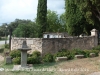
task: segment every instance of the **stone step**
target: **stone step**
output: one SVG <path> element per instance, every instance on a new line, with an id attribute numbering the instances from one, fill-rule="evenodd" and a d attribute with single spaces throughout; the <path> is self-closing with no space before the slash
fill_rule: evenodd
<path id="1" fill-rule="evenodd" d="M 95 57 L 97 55 L 94 53 L 90 53 L 89 57 Z"/>
<path id="2" fill-rule="evenodd" d="M 66 61 L 67 59 L 67 57 L 56 57 L 56 60 L 54 61 Z"/>
<path id="3" fill-rule="evenodd" d="M 80 58 L 78 59 L 84 58 L 84 55 L 75 55 L 75 58 Z"/>

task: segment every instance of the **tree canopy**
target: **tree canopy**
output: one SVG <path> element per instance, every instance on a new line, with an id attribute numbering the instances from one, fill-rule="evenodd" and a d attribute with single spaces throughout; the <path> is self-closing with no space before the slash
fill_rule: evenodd
<path id="1" fill-rule="evenodd" d="M 56 11 L 54 11 L 48 10 L 47 15 L 47 26 L 48 24 L 47 32 L 60 32 L 64 31 L 64 27 L 65 25 L 63 15 L 61 15 L 59 16 Z"/>
<path id="2" fill-rule="evenodd" d="M 37 37 L 37 35 L 36 28 L 37 28 L 35 23 L 29 20 L 20 20 L 20 22 L 16 23 L 19 25 L 14 29 L 13 34 L 14 36 L 19 37 Z"/>
<path id="3" fill-rule="evenodd" d="M 99 26 L 100 22 L 100 0 L 75 0 L 76 5 L 77 5 L 84 16 L 89 24 L 92 24 L 94 27 L 95 28 L 100 30 L 100 24 Z"/>
<path id="4" fill-rule="evenodd" d="M 88 34 L 90 34 L 90 30 L 94 28 L 94 27 L 91 22 L 90 24 L 88 20 L 87 22 L 87 19 L 81 10 L 80 11 L 81 5 L 80 7 L 81 3 L 78 3 L 83 1 L 83 5 L 84 4 L 87 4 L 85 3 L 84 2 L 84 1 L 88 1 L 89 0 L 73 0 L 75 1 L 71 0 L 65 0 L 65 7 L 66 13 L 65 11 L 66 16 L 66 20 L 67 30 L 69 34 L 73 35 L 77 35 L 77 36 L 81 34 L 85 34 L 83 33 Z M 83 7 L 86 5 L 82 6 Z M 85 14 L 85 11 L 84 12 Z"/>

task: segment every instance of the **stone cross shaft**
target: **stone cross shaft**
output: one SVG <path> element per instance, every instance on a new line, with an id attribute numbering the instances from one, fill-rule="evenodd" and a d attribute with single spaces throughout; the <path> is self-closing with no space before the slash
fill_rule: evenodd
<path id="1" fill-rule="evenodd" d="M 32 49 L 28 47 L 26 41 L 27 40 L 24 40 L 22 46 L 22 48 L 17 49 L 21 51 L 21 67 L 26 67 L 27 65 L 27 51 Z"/>

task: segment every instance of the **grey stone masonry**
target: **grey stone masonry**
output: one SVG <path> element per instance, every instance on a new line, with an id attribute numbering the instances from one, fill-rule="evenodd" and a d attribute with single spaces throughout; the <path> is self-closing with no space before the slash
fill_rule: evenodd
<path id="1" fill-rule="evenodd" d="M 11 64 L 12 62 L 11 56 L 6 56 L 6 64 Z"/>
<path id="2" fill-rule="evenodd" d="M 25 39 L 22 44 L 22 47 L 17 49 L 21 51 L 21 67 L 27 67 L 27 51 L 32 49 L 28 47 L 26 41 Z"/>
<path id="3" fill-rule="evenodd" d="M 33 50 L 31 50 L 27 52 L 31 54 L 34 50 L 35 51 L 36 50 L 40 52 L 41 52 L 42 56 L 43 56 L 48 53 L 54 54 L 59 51 L 63 49 L 71 50 L 76 48 L 84 50 L 87 49 L 92 49 L 92 48 L 97 46 L 98 45 L 97 30 L 95 29 L 94 28 L 91 32 L 91 36 L 86 36 L 82 37 L 72 36 L 64 38 L 26 38 L 27 45 Z M 24 39 L 25 38 L 14 38 L 16 37 L 12 38 L 11 43 L 11 50 L 17 49 L 20 48 Z"/>

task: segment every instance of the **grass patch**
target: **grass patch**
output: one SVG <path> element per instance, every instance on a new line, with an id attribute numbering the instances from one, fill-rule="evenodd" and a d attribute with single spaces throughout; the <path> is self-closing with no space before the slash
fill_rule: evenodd
<path id="1" fill-rule="evenodd" d="M 33 68 L 38 68 L 38 69 L 52 67 L 50 66 L 54 66 L 60 63 L 58 62 L 51 62 L 53 63 L 48 63 L 38 64 L 34 64 Z"/>

